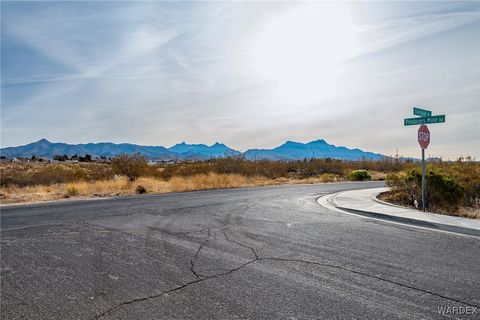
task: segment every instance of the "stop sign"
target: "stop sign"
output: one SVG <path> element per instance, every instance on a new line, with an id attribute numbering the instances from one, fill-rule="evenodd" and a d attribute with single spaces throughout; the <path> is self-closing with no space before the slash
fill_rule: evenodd
<path id="1" fill-rule="evenodd" d="M 418 141 L 422 149 L 426 149 L 428 146 L 430 142 L 430 133 L 428 127 L 425 125 L 421 125 L 418 131 Z"/>

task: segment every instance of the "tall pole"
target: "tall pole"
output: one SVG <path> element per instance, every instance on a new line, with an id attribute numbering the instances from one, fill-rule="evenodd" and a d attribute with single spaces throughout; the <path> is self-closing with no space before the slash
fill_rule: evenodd
<path id="1" fill-rule="evenodd" d="M 425 150 L 426 149 L 422 148 L 422 209 L 424 213 L 426 210 L 426 206 L 425 201 L 426 199 L 425 186 L 426 179 L 425 178 Z"/>

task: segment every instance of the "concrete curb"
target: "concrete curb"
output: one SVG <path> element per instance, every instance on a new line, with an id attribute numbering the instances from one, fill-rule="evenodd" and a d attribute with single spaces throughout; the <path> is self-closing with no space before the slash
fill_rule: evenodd
<path id="1" fill-rule="evenodd" d="M 372 195 L 372 200 L 380 204 L 398 208 L 409 210 L 416 210 L 420 213 L 423 211 L 414 208 L 398 205 L 384 201 L 380 199 L 378 199 L 378 195 L 384 192 L 379 192 L 379 193 Z M 425 212 L 430 213 L 439 214 L 434 212 L 428 211 Z"/>
<path id="2" fill-rule="evenodd" d="M 407 218 L 372 212 L 336 206 L 338 209 L 353 213 L 367 217 L 374 218 L 387 221 L 398 222 L 402 223 L 435 230 L 439 230 L 446 231 L 454 233 L 480 237 L 480 232 L 479 230 L 462 227 L 430 222 L 414 219 Z"/>
<path id="3" fill-rule="evenodd" d="M 404 224 L 433 230 L 442 231 L 471 236 L 480 237 L 480 230 L 459 226 L 453 225 L 410 218 L 363 210 L 338 206 L 334 199 L 343 192 L 339 192 L 332 197 L 330 203 L 336 208 L 343 211 L 365 217 L 391 222 Z M 383 205 L 407 209 L 411 209 L 404 207 L 395 205 L 385 204 L 380 200 L 376 199 L 378 193 L 373 196 L 371 200 Z"/>
<path id="4" fill-rule="evenodd" d="M 372 195 L 372 200 L 380 204 L 394 207 L 404 209 L 410 209 L 415 210 L 412 208 L 410 208 L 394 204 L 378 199 L 378 195 L 384 192 L 380 192 Z"/>

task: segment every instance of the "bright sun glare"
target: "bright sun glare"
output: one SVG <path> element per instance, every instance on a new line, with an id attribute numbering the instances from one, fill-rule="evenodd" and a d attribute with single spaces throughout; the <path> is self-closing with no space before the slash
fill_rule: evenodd
<path id="1" fill-rule="evenodd" d="M 357 50 L 354 28 L 346 7 L 342 5 L 330 3 L 307 5 L 291 10 L 273 18 L 260 33 L 254 44 L 253 53 L 253 59 L 255 71 L 260 76 L 272 82 L 279 97 L 306 103 L 313 102 L 333 92 L 335 83 L 342 72 L 341 65 L 343 61 L 355 55 Z"/>

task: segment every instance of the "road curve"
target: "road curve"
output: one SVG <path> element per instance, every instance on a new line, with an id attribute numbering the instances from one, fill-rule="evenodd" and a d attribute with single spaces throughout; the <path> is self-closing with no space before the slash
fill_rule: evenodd
<path id="1" fill-rule="evenodd" d="M 330 184 L 287 186 L 209 191 L 145 196 L 97 201 L 85 201 L 1 208 L 1 319 L 344 319 L 433 319 L 446 318 L 479 319 L 480 301 L 480 239 L 414 228 L 335 212 L 318 205 L 315 200 L 322 195 L 348 189 L 383 186 L 381 183 L 336 183 Z M 477 314 L 471 315 L 439 314 L 448 312 L 447 307 L 460 307 Z"/>

